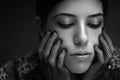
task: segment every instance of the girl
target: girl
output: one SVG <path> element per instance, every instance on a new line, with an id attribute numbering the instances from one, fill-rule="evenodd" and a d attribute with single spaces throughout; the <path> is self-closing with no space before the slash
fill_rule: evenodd
<path id="1" fill-rule="evenodd" d="M 37 15 L 36 19 L 37 27 L 39 27 L 40 35 L 40 41 L 41 39 L 40 45 L 38 49 L 33 51 L 29 54 L 23 57 L 17 58 L 9 62 L 0 69 L 1 71 L 0 79 L 3 80 L 12 79 L 19 80 L 99 80 L 108 79 L 115 80 L 116 77 L 119 80 L 119 76 L 117 76 L 119 73 L 119 49 L 115 48 L 114 47 L 110 39 L 103 28 L 104 28 L 104 22 L 106 11 L 106 0 L 42 0 L 38 0 L 37 5 Z"/>

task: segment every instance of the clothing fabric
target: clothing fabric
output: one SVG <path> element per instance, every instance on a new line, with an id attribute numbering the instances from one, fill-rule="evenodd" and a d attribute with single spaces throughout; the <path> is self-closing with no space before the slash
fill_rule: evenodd
<path id="1" fill-rule="evenodd" d="M 30 52 L 30 53 L 21 57 L 16 57 L 12 59 L 12 60 L 8 62 L 4 65 L 0 67 L 0 80 L 48 80 L 49 75 L 48 77 L 46 77 L 45 72 L 43 69 L 41 71 L 41 62 L 39 58 L 39 53 L 37 49 Z M 104 74 L 103 75 L 100 79 L 101 80 L 120 80 L 120 75 L 119 77 L 120 73 L 120 49 L 116 48 L 115 52 L 113 53 L 113 57 L 111 58 L 109 63 L 108 64 L 107 69 L 106 69 Z"/>

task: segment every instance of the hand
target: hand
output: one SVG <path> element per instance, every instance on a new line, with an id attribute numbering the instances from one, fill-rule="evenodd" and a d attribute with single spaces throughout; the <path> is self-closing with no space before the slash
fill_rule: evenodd
<path id="1" fill-rule="evenodd" d="M 41 64 L 41 68 L 43 71 L 42 70 L 44 76 L 48 79 L 46 80 L 70 80 L 70 77 L 69 72 L 64 66 L 64 59 L 67 52 L 66 49 L 61 49 L 62 42 L 59 38 L 58 40 L 58 34 L 56 32 L 52 33 L 48 32 L 44 37 L 41 42 L 40 46 L 38 50 L 39 52 Z"/>
<path id="2" fill-rule="evenodd" d="M 95 46 L 95 53 L 96 57 L 95 55 L 96 58 L 94 63 L 92 64 L 91 65 L 88 71 L 85 73 L 84 80 L 97 80 L 101 78 L 104 74 L 108 67 L 108 64 L 112 56 L 112 54 L 114 51 L 114 47 L 111 40 L 108 35 L 107 35 L 105 31 L 104 30 L 102 36 L 101 34 L 99 38 L 101 46 L 100 47 L 102 48 L 100 48 L 97 46 Z"/>

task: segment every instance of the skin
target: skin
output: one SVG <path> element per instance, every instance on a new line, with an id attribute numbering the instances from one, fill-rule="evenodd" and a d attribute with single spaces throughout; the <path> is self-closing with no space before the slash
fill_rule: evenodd
<path id="1" fill-rule="evenodd" d="M 63 45 L 62 43 L 62 48 L 66 48 L 67 49 L 67 53 L 65 59 L 65 66 L 73 73 L 83 73 L 87 71 L 94 59 L 95 54 L 94 47 L 96 44 L 97 46 L 99 42 L 98 39 L 99 36 L 102 32 L 103 22 L 104 22 L 102 14 L 103 14 L 102 6 L 100 2 L 96 0 L 64 0 L 64 1 L 60 3 L 56 6 L 55 7 L 51 13 L 48 18 L 47 24 L 48 30 L 52 31 L 56 31 L 59 35 L 59 38 L 62 39 Z M 76 54 L 77 52 L 82 53 L 86 52 L 91 54 L 90 55 L 90 56 L 85 59 L 83 59 L 79 57 L 74 57 L 70 55 L 72 54 Z M 97 25 L 98 26 L 93 26 L 93 25 Z"/>
<path id="2" fill-rule="evenodd" d="M 112 54 L 114 51 L 114 47 L 109 37 L 106 33 L 105 31 L 102 31 L 103 23 L 103 18 L 102 13 L 103 15 L 101 4 L 95 0 L 67 0 L 58 4 L 51 13 L 48 18 L 46 33 L 41 32 L 40 34 L 42 38 L 38 51 L 40 56 L 41 66 L 41 70 L 44 70 L 42 74 L 47 76 L 45 77 L 49 79 L 47 80 L 73 80 L 74 77 L 75 79 L 77 75 L 74 75 L 74 73 L 78 74 L 78 79 L 85 80 L 98 80 L 104 73 L 104 72 L 108 66 L 107 65 L 107 64 L 112 56 Z M 83 58 L 74 58 L 70 57 L 71 53 L 76 53 L 76 51 L 82 51 L 82 52 L 86 51 L 91 54 L 88 58 L 89 59 Z M 95 61 L 93 64 L 94 57 L 96 57 Z M 99 48 L 100 45 L 103 49 Z M 100 43 L 98 46 L 98 42 Z M 39 19 L 40 21 L 40 18 L 36 18 Z M 45 36 L 42 35 L 45 34 Z M 82 75 L 82 76 L 79 75 L 83 74 Z M 99 22 L 99 27 L 98 25 Z M 52 32 L 55 31 L 57 32 Z"/>

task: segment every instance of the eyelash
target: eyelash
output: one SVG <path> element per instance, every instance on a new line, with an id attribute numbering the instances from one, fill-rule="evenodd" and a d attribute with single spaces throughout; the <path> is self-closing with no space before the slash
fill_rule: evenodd
<path id="1" fill-rule="evenodd" d="M 75 24 L 73 23 L 67 24 L 63 24 L 58 22 L 57 23 L 61 28 L 66 29 L 72 26 L 73 25 Z"/>
<path id="2" fill-rule="evenodd" d="M 101 26 L 102 22 L 103 21 L 99 22 L 98 24 L 90 23 L 87 24 L 88 26 L 94 29 L 97 29 Z M 61 28 L 66 29 L 74 25 L 74 23 L 67 24 L 63 24 L 58 22 L 57 23 Z"/>
<path id="3" fill-rule="evenodd" d="M 92 28 L 95 29 L 99 29 L 97 28 L 101 27 L 102 22 L 97 23 L 99 24 L 88 23 L 87 25 Z"/>

